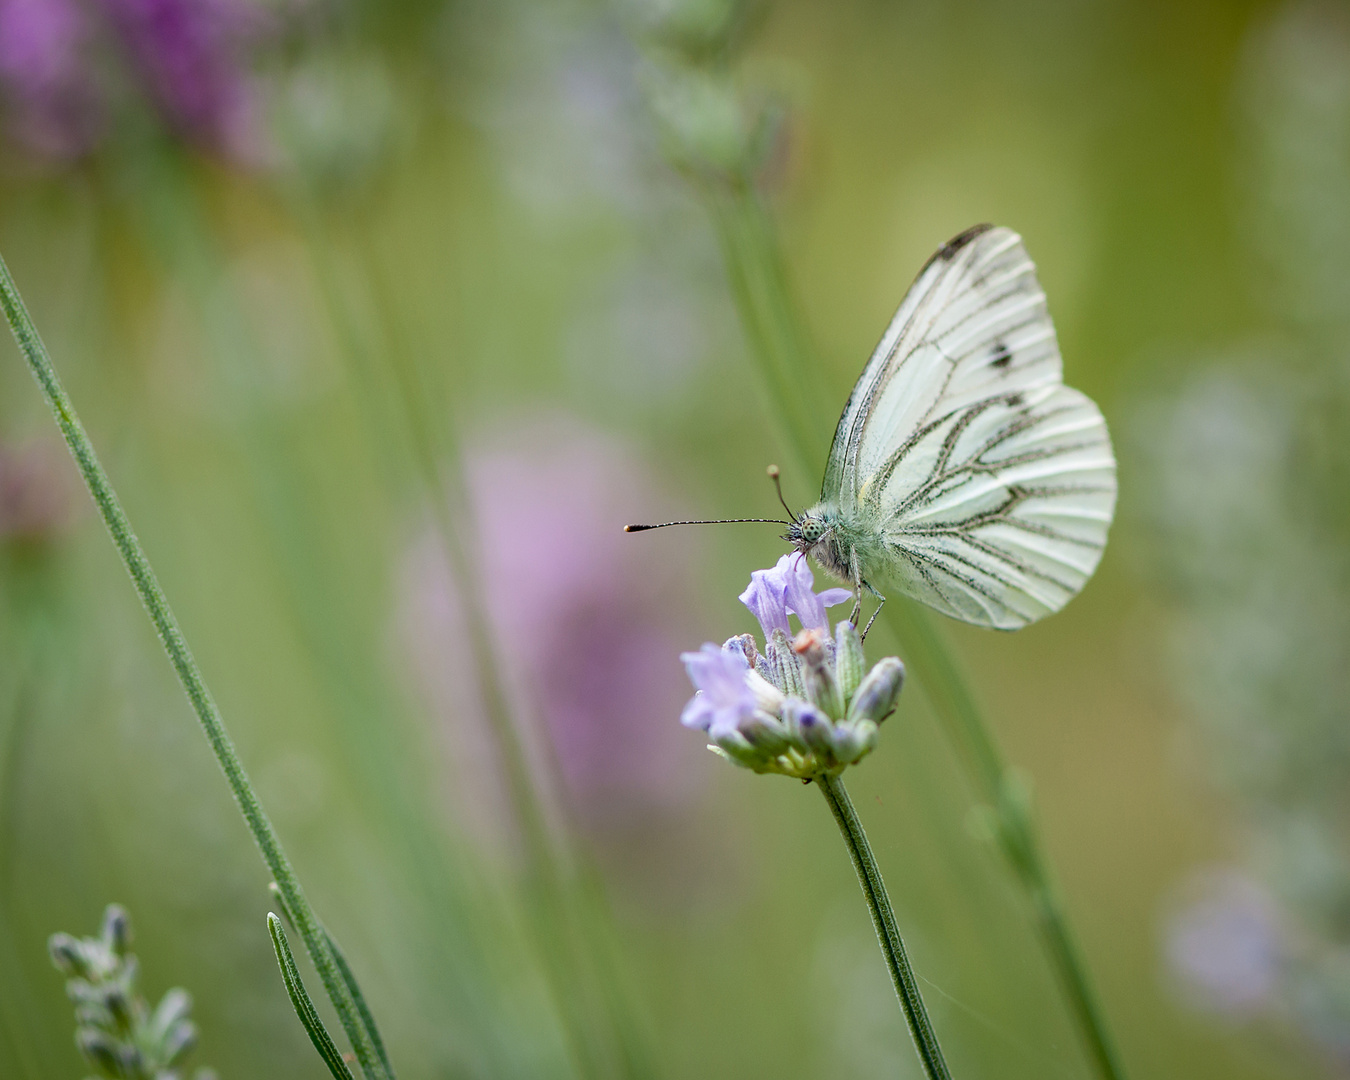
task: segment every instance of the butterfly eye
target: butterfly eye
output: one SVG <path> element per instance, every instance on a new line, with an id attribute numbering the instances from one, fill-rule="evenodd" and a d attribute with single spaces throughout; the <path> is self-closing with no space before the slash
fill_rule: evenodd
<path id="1" fill-rule="evenodd" d="M 808 544 L 813 544 L 819 540 L 825 530 L 823 523 L 819 519 L 808 518 L 801 523 L 801 535 L 803 540 Z"/>

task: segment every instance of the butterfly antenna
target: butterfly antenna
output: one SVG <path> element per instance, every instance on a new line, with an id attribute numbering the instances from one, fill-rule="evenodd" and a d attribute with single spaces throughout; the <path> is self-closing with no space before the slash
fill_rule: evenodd
<path id="1" fill-rule="evenodd" d="M 630 533 L 681 525 L 699 525 L 733 523 L 772 523 L 788 525 L 792 523 L 774 519 L 750 518 L 741 518 L 739 519 L 684 520 L 653 524 L 629 524 L 624 527 L 625 533 Z"/>
<path id="2" fill-rule="evenodd" d="M 780 471 L 776 464 L 770 464 L 767 470 L 769 476 L 774 483 L 780 503 L 788 514 L 791 520 L 788 524 L 796 521 L 800 518 L 799 514 L 791 509 L 784 498 L 781 486 Z"/>

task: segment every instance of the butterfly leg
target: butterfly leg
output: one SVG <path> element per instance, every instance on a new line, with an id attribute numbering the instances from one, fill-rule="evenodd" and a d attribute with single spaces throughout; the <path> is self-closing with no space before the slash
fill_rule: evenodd
<path id="1" fill-rule="evenodd" d="M 862 609 L 862 593 L 864 586 L 861 576 L 860 568 L 855 560 L 853 564 L 851 576 L 855 595 L 855 601 L 848 620 L 856 629 Z"/>
<path id="2" fill-rule="evenodd" d="M 872 614 L 867 623 L 860 636 L 860 640 L 864 641 L 867 635 L 885 603 L 886 598 L 869 587 L 869 590 L 878 597 L 879 601 L 878 605 Z"/>

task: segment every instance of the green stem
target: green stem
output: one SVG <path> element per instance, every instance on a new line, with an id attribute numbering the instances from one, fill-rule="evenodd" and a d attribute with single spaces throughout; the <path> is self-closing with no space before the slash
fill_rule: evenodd
<path id="1" fill-rule="evenodd" d="M 467 631 L 465 643 L 483 702 L 485 716 L 500 752 L 507 794 L 521 830 L 526 859 L 528 926 L 561 1018 L 570 1054 L 579 1073 L 592 1077 L 639 1077 L 650 1073 L 644 1053 L 622 1015 L 623 995 L 610 985 L 596 952 L 575 873 L 570 870 L 536 788 L 524 740 L 502 677 L 504 662 L 492 637 L 480 570 L 468 541 L 474 531 L 457 434 L 448 410 L 435 404 L 438 399 L 403 331 L 391 286 L 381 269 L 368 224 L 358 217 L 343 235 L 354 251 L 356 267 L 373 302 L 376 349 L 363 342 L 344 302 L 331 261 L 335 238 L 320 211 L 315 194 L 302 184 L 292 192 L 297 217 L 303 223 L 325 300 L 352 369 L 359 378 L 372 427 L 389 427 L 412 461 L 453 579 L 463 594 Z M 387 404 L 387 414 L 380 414 L 376 400 Z"/>
<path id="2" fill-rule="evenodd" d="M 816 782 L 830 807 L 844 839 L 869 908 L 875 931 L 919 1057 L 930 1080 L 950 1080 L 950 1073 L 918 988 L 918 984 L 899 933 L 887 892 L 868 840 L 841 778 L 827 775 L 816 778 Z"/>
<path id="3" fill-rule="evenodd" d="M 5 263 L 0 256 L 0 302 L 13 333 L 41 389 L 194 710 L 264 860 L 292 912 L 307 951 L 349 1037 L 361 1068 L 369 1080 L 393 1080 L 380 1060 L 318 922 L 276 834 L 252 788 L 236 750 L 161 587 L 87 435 L 63 387 Z"/>
<path id="4" fill-rule="evenodd" d="M 1011 772 L 956 659 L 928 615 L 918 605 L 901 599 L 886 604 L 885 613 L 919 676 L 920 683 L 982 796 L 996 807 L 1003 846 L 1028 897 L 1039 933 L 1086 1047 L 1103 1080 L 1123 1080 L 1124 1073 L 1040 841 L 1029 813 L 1014 811 L 1006 795 L 1013 785 Z M 834 420 L 815 409 L 805 418 L 800 410 L 829 399 L 815 391 L 812 381 L 819 366 L 813 362 L 804 329 L 796 316 L 771 217 L 748 181 L 739 178 L 723 189 L 708 193 L 732 288 L 760 372 L 774 400 L 785 435 L 803 468 L 815 464 L 811 434 Z"/>

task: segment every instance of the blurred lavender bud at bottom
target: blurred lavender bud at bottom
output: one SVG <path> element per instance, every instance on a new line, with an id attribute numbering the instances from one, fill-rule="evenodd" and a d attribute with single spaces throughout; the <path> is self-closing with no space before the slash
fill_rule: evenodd
<path id="1" fill-rule="evenodd" d="M 1252 1014 L 1267 1007 L 1280 989 L 1286 950 L 1275 902 L 1255 880 L 1231 869 L 1207 871 L 1195 877 L 1186 890 L 1187 895 L 1167 921 L 1164 931 L 1167 964 L 1183 993 L 1197 1004 L 1228 1015 Z"/>

